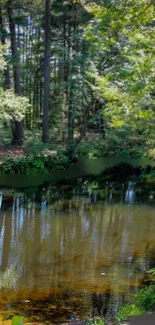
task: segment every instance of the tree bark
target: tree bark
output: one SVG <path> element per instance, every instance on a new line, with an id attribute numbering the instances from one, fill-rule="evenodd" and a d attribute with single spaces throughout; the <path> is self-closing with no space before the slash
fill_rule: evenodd
<path id="1" fill-rule="evenodd" d="M 69 83 L 69 87 L 67 86 L 69 89 L 66 91 L 68 91 L 67 95 L 68 107 L 68 153 L 70 157 L 72 157 L 74 149 L 74 100 L 73 102 L 74 96 L 74 84 L 75 82 L 72 77 L 74 73 L 74 66 L 75 52 L 74 54 L 72 58 L 71 58 L 70 54 L 71 48 L 70 39 L 71 41 L 71 30 L 69 25 L 68 28 L 68 40 L 67 38 L 68 44 L 68 65 L 69 65 L 67 73 L 69 74 L 70 78 Z M 72 44 L 72 48 L 73 52 L 75 50 L 74 45 L 75 44 Z M 68 81 L 68 76 L 67 79 Z"/>
<path id="2" fill-rule="evenodd" d="M 19 55 L 18 55 L 16 38 L 15 23 L 13 19 L 13 11 L 11 3 L 11 1 L 8 1 L 7 6 L 8 15 L 9 19 L 9 25 L 11 37 L 11 46 L 12 56 L 14 61 L 17 60 L 17 61 L 13 63 L 13 71 L 14 83 L 15 93 L 19 95 L 20 96 L 22 92 L 21 89 L 20 70 L 19 59 Z M 13 143 L 20 144 L 22 144 L 24 140 L 24 125 L 23 121 L 15 121 L 14 126 L 13 139 Z"/>
<path id="3" fill-rule="evenodd" d="M 6 45 L 5 32 L 3 21 L 2 7 L 0 4 L 0 27 L 1 41 L 2 45 Z M 5 91 L 6 89 L 10 89 L 10 79 L 9 70 L 9 66 L 7 65 L 6 69 L 4 71 L 4 87 Z"/>
<path id="4" fill-rule="evenodd" d="M 77 11 L 76 2 L 74 5 L 74 11 L 73 13 L 74 17 L 73 26 L 72 45 L 72 52 L 73 52 L 70 66 L 70 85 L 69 89 L 68 108 L 68 153 L 70 157 L 74 159 L 76 155 L 76 142 L 74 138 L 74 133 L 75 123 L 75 105 L 74 90 L 76 86 L 76 84 L 75 79 L 74 79 L 77 72 L 76 62 L 77 48 Z M 70 34 L 68 38 L 70 41 Z"/>
<path id="5" fill-rule="evenodd" d="M 2 7 L 0 4 L 0 27 L 1 41 L 2 45 L 6 45 L 5 30 L 3 22 L 3 18 Z M 4 69 L 4 82 L 3 86 L 4 90 L 7 90 L 11 88 L 10 75 L 9 66 L 8 63 L 6 69 Z M 10 124 L 11 126 L 12 134 L 14 134 L 15 128 L 14 122 L 12 119 Z"/>
<path id="6" fill-rule="evenodd" d="M 48 126 L 49 114 L 50 94 L 50 33 L 51 13 L 51 5 L 50 0 L 45 0 L 45 41 L 44 60 L 44 97 L 43 116 L 43 137 L 42 135 L 43 141 L 45 143 L 49 141 Z"/>

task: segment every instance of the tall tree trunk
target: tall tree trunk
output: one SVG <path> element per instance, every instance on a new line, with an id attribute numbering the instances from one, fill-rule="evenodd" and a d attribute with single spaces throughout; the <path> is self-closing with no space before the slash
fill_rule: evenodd
<path id="1" fill-rule="evenodd" d="M 71 29 L 69 25 L 68 28 L 68 36 L 67 40 L 68 46 L 68 59 L 67 57 L 68 65 L 68 71 L 65 72 L 68 73 L 70 79 L 69 82 L 69 86 L 66 95 L 67 95 L 68 105 L 68 153 L 71 158 L 73 154 L 74 144 L 74 104 L 73 100 L 74 96 L 74 81 L 73 77 L 74 69 L 74 57 L 75 53 L 73 54 L 71 58 L 71 42 L 70 44 L 71 36 Z M 72 50 L 74 50 L 74 44 L 72 44 Z M 68 79 L 67 75 L 65 75 L 65 79 L 67 77 L 66 81 Z"/>
<path id="2" fill-rule="evenodd" d="M 15 28 L 15 23 L 13 17 L 13 12 L 12 5 L 11 1 L 8 1 L 7 6 L 9 21 L 9 25 L 11 37 L 11 46 L 12 56 L 15 61 L 16 58 L 17 62 L 13 63 L 13 69 L 14 83 L 15 93 L 19 95 L 20 97 L 21 93 L 21 87 L 20 72 L 19 57 L 17 49 L 16 35 Z M 22 144 L 24 140 L 24 125 L 23 121 L 15 121 L 15 125 L 13 135 L 13 143 L 15 143 Z"/>
<path id="3" fill-rule="evenodd" d="M 2 7 L 0 4 L 0 29 L 1 41 L 2 45 L 5 45 L 6 43 L 5 34 L 5 30 L 3 22 L 3 18 Z M 11 88 L 10 75 L 9 66 L 8 63 L 6 69 L 4 69 L 4 84 L 3 86 L 5 90 L 9 89 Z M 12 134 L 14 134 L 15 126 L 14 122 L 15 121 L 11 120 L 11 124 Z"/>
<path id="4" fill-rule="evenodd" d="M 51 13 L 51 5 L 50 0 L 45 0 L 45 41 L 44 60 L 44 98 L 43 117 L 43 142 L 48 142 L 49 138 L 48 131 L 49 109 L 50 99 L 50 33 Z"/>
<path id="5" fill-rule="evenodd" d="M 5 212 L 4 230 L 3 243 L 2 248 L 2 254 L 1 271 L 4 272 L 5 272 L 8 266 L 9 260 L 10 248 L 12 233 L 12 211 L 7 213 L 7 211 Z M 5 201 L 3 203 L 3 197 L 2 200 L 2 206 Z M 11 208 L 13 203 L 11 201 Z"/>
<path id="6" fill-rule="evenodd" d="M 6 44 L 5 35 L 5 31 L 3 21 L 2 7 L 0 4 L 0 29 L 1 41 L 2 45 L 5 45 Z M 10 89 L 10 81 L 9 66 L 7 65 L 6 69 L 4 71 L 4 89 L 7 90 L 5 89 Z"/>
<path id="7" fill-rule="evenodd" d="M 74 75 L 76 75 L 77 71 L 76 63 L 77 49 L 77 13 L 76 2 L 74 5 L 74 18 L 73 29 L 73 33 L 72 40 L 73 38 L 72 45 L 72 51 L 73 51 L 71 63 L 70 74 L 71 78 L 70 83 L 69 95 L 68 106 L 68 151 L 69 155 L 71 158 L 75 158 L 76 154 L 76 142 L 74 138 L 74 130 L 75 124 L 74 126 L 75 114 L 75 104 L 74 91 L 76 86 L 75 83 Z"/>

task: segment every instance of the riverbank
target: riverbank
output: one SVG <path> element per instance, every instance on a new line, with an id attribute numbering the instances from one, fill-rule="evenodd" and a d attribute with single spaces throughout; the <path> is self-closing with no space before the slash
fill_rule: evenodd
<path id="1" fill-rule="evenodd" d="M 26 318 L 23 324 L 26 325 L 43 325 L 48 324 L 46 325 L 56 324 L 51 322 L 50 321 L 42 322 L 31 322 L 27 319 Z M 61 325 L 86 325 L 87 323 L 87 321 L 72 321 L 74 322 L 69 322 L 58 324 Z M 3 321 L 3 316 L 0 316 L 0 325 L 12 325 L 12 321 L 11 319 Z M 124 321 L 126 322 L 121 322 L 121 324 L 119 325 L 130 325 L 130 322 L 128 321 Z M 118 325 L 115 323 L 110 323 L 107 325 Z"/>
<path id="2" fill-rule="evenodd" d="M 85 320 L 87 321 L 72 321 L 58 324 L 61 325 L 86 325 L 91 323 L 93 325 L 93 324 L 97 324 L 104 325 L 104 321 L 103 324 L 101 319 L 100 322 L 96 323 L 98 322 L 94 320 L 88 320 L 90 321 Z M 28 320 L 30 319 L 25 319 L 23 323 L 25 325 L 43 325 L 47 324 L 48 325 L 56 324 L 51 322 L 53 321 L 39 322 L 32 322 Z M 0 318 L 0 325 L 12 325 L 12 320 L 10 319 L 8 320 L 7 318 L 4 322 L 3 317 L 3 315 L 1 315 Z M 129 319 L 131 320 L 122 321 L 124 322 L 119 323 L 119 325 L 132 325 L 132 322 L 136 320 L 138 318 L 133 317 Z M 118 325 L 118 323 L 109 323 L 106 325 Z M 148 323 L 148 325 L 153 325 L 149 323 Z M 149 315 L 147 314 L 146 314 L 145 317 Z M 136 324 L 139 325 L 140 323 Z M 149 321 L 149 319 L 146 320 Z"/>
<path id="3" fill-rule="evenodd" d="M 19 156 L 18 158 L 8 157 L 2 160 L 0 164 L 0 187 L 6 187 L 23 188 L 35 186 L 46 186 L 52 183 L 57 183 L 61 184 L 70 183 L 75 183 L 80 179 L 86 179 L 91 178 L 98 182 L 119 181 L 135 180 L 140 179 L 146 183 L 154 185 L 155 183 L 155 162 L 147 159 L 129 159 L 122 157 L 109 157 L 90 159 L 81 157 L 75 161 L 72 161 L 65 155 L 61 153 L 51 157 L 51 155 L 34 157 L 33 156 L 23 157 Z"/>

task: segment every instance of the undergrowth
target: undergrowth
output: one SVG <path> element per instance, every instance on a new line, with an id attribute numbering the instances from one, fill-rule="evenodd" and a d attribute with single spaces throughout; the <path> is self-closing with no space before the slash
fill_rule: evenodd
<path id="1" fill-rule="evenodd" d="M 150 269 L 147 273 L 146 275 L 149 277 L 147 277 L 148 281 L 146 283 L 147 286 L 149 283 L 149 286 L 143 289 L 141 289 L 136 297 L 134 304 L 130 304 L 125 306 L 121 306 L 118 311 L 117 318 L 116 318 L 118 323 L 129 318 L 133 316 L 137 316 L 142 315 L 148 312 L 152 312 L 155 311 L 155 269 Z"/>
<path id="2" fill-rule="evenodd" d="M 54 157 L 48 156 L 32 157 L 34 156 L 24 157 L 20 157 L 12 158 L 8 157 L 4 159 L 1 163 L 0 168 L 0 173 L 2 174 L 6 174 L 15 175 L 13 174 L 22 175 L 23 175 L 44 174 L 54 170 L 56 171 L 61 170 L 63 170 L 69 167 L 71 163 L 70 159 L 66 156 L 62 154 L 61 154 Z"/>
<path id="3" fill-rule="evenodd" d="M 102 319 L 100 318 L 95 318 L 91 320 L 88 320 L 86 324 L 89 325 L 104 325 L 105 323 L 103 317 Z"/>

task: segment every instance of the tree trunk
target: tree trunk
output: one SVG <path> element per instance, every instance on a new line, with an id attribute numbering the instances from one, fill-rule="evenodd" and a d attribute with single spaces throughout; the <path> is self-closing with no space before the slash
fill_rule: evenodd
<path id="1" fill-rule="evenodd" d="M 0 29 L 1 41 L 2 45 L 5 45 L 6 44 L 5 35 L 5 31 L 3 23 L 2 7 L 0 4 Z M 4 87 L 5 91 L 6 89 L 10 89 L 10 79 L 9 70 L 9 66 L 7 65 L 6 69 L 4 71 Z"/>
<path id="2" fill-rule="evenodd" d="M 50 0 L 45 0 L 45 41 L 44 60 L 44 97 L 43 116 L 43 137 L 42 135 L 43 141 L 45 143 L 49 141 L 48 128 L 49 113 L 50 95 L 50 33 L 51 13 L 51 5 Z"/>
<path id="3" fill-rule="evenodd" d="M 3 18 L 2 7 L 0 4 L 0 27 L 1 41 L 2 45 L 5 45 L 6 44 L 5 33 L 5 29 L 3 23 Z M 4 71 L 4 86 L 3 84 L 4 90 L 10 89 L 11 88 L 10 77 L 9 65 L 7 63 L 7 66 L 5 70 Z M 12 134 L 14 134 L 15 128 L 14 122 L 12 119 L 10 125 L 11 123 Z"/>
<path id="4" fill-rule="evenodd" d="M 14 63 L 13 64 L 13 69 L 14 83 L 15 93 L 19 95 L 20 97 L 21 93 L 21 87 L 20 72 L 19 57 L 17 49 L 16 35 L 15 28 L 15 24 L 13 18 L 13 10 L 11 5 L 11 1 L 8 1 L 7 6 L 8 4 L 7 11 L 8 9 L 9 25 L 11 37 L 11 46 L 12 56 L 15 62 L 16 59 L 18 61 Z M 24 125 L 23 121 L 15 121 L 14 126 L 13 139 L 13 143 L 22 144 L 24 140 Z"/>
<path id="5" fill-rule="evenodd" d="M 69 79 L 69 87 L 67 86 L 69 89 L 66 91 L 69 93 L 66 93 L 68 98 L 67 97 L 68 103 L 68 153 L 71 158 L 73 154 L 74 144 L 74 99 L 74 81 L 72 77 L 74 73 L 74 58 L 75 54 L 71 59 L 71 46 L 70 42 L 71 36 L 71 30 L 69 25 L 68 27 L 68 40 L 67 38 L 68 46 L 68 62 L 69 68 L 68 66 L 68 71 L 65 72 L 69 74 L 70 81 Z M 72 46 L 72 50 L 74 51 L 74 43 Z M 66 80 L 69 78 L 67 76 L 67 79 Z M 66 78 L 67 75 L 65 75 Z"/>
<path id="6" fill-rule="evenodd" d="M 68 152 L 70 157 L 74 159 L 76 155 L 76 148 L 77 150 L 76 142 L 74 138 L 75 118 L 75 104 L 74 91 L 76 86 L 76 82 L 74 78 L 77 72 L 76 62 L 77 46 L 77 11 L 76 2 L 74 5 L 74 20 L 73 24 L 72 47 L 72 53 L 73 51 L 70 67 L 70 85 L 69 90 L 68 109 Z M 70 35 L 68 36 L 69 40 L 70 40 Z"/>

